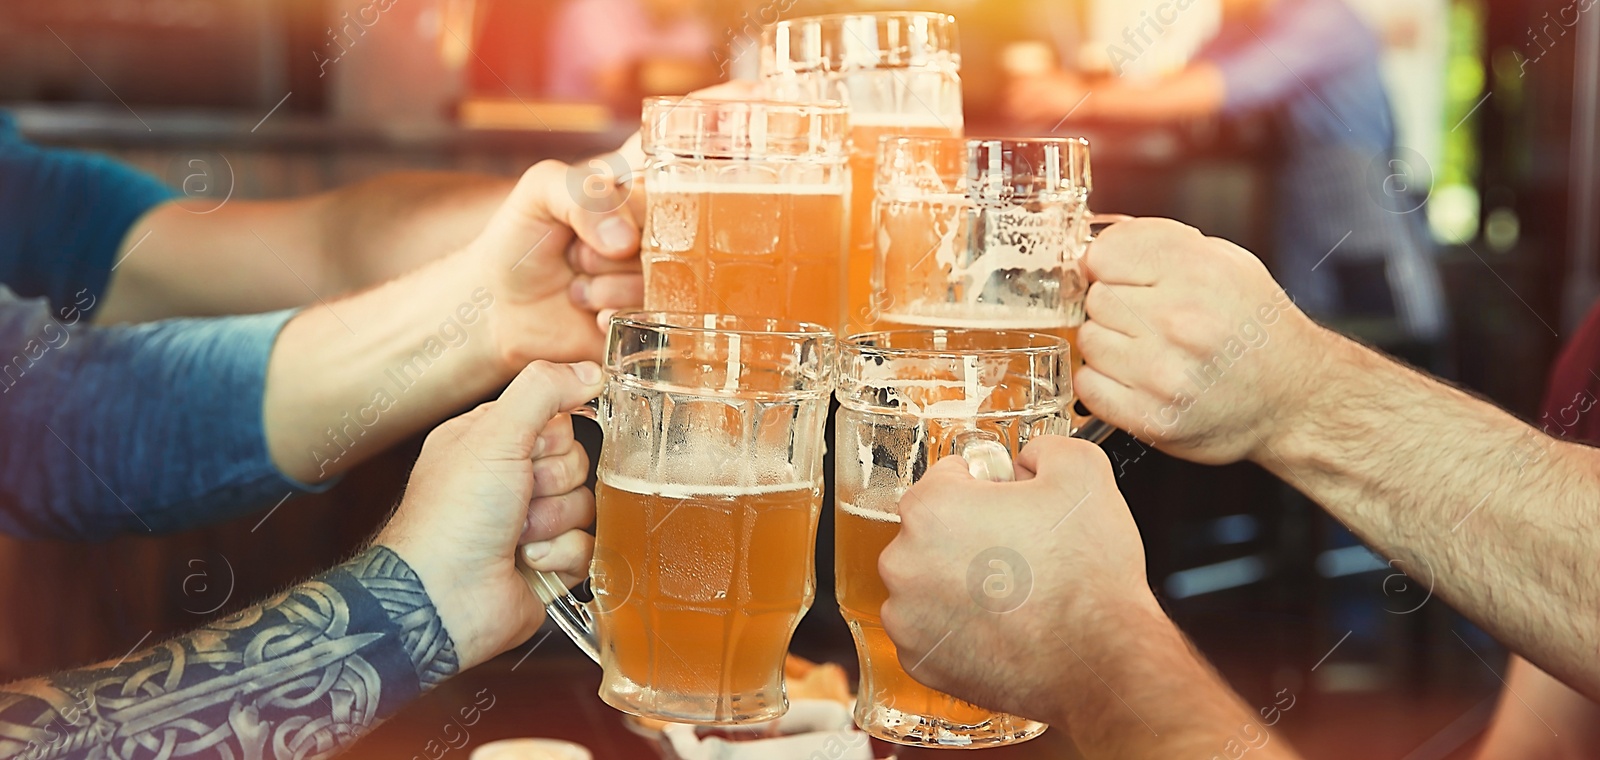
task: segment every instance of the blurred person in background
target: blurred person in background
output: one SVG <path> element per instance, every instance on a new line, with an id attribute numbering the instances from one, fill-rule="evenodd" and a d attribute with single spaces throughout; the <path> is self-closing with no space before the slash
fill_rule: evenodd
<path id="1" fill-rule="evenodd" d="M 558 573 L 570 585 L 586 575 L 594 540 L 580 528 L 593 520 L 593 495 L 583 485 L 589 465 L 565 412 L 596 396 L 603 384 L 601 368 L 594 364 L 560 365 L 537 362 L 524 369 L 499 399 L 442 425 L 428 436 L 398 508 L 366 550 L 339 566 L 238 613 L 116 660 L 0 686 L 0 757 L 71 759 L 126 757 L 324 758 L 339 753 L 413 699 L 528 639 L 545 619 L 544 607 L 515 568 L 519 558 L 534 569 Z M 480 689 L 462 709 L 462 719 L 493 707 L 494 696 Z"/>
<path id="2" fill-rule="evenodd" d="M 547 44 L 549 77 L 546 94 L 555 99 L 606 103 L 636 109 L 638 99 L 647 95 L 684 92 L 709 85 L 728 74 L 716 68 L 714 54 L 720 41 L 713 33 L 706 0 L 566 0 L 551 28 L 551 38 Z"/>
<path id="3" fill-rule="evenodd" d="M 1113 77 L 1089 82 L 1071 70 L 1019 76 L 1010 84 L 1007 110 L 1015 120 L 1051 126 L 1066 118 L 1148 122 L 1266 113 L 1278 130 L 1286 152 L 1273 177 L 1275 255 L 1271 257 L 1277 275 L 1298 306 L 1318 320 L 1373 319 L 1398 326 L 1401 338 L 1436 343 L 1447 330 L 1446 304 L 1421 201 L 1410 197 L 1406 164 L 1395 161 L 1395 127 L 1379 70 L 1380 43 L 1375 34 L 1342 0 L 1223 0 L 1222 28 L 1186 68 L 1147 82 Z M 1109 43 L 1113 67 L 1162 40 L 1154 20 Z M 1187 4 L 1163 2 L 1149 18 L 1179 18 Z"/>
<path id="4" fill-rule="evenodd" d="M 1600 450 L 1584 443 L 1600 436 L 1592 411 L 1600 388 L 1600 306 L 1595 307 L 1556 365 L 1542 429 L 1314 323 L 1248 251 L 1169 220 L 1141 219 L 1114 225 L 1097 238 L 1086 260 L 1094 275 L 1079 341 L 1086 363 L 1073 377 L 1078 396 L 1098 416 L 1173 455 L 1207 465 L 1250 460 L 1303 491 L 1372 547 L 1515 653 L 1506 686 L 1479 752 L 1482 759 L 1600 757 L 1600 661 L 1593 655 L 1600 636 L 1600 579 L 1590 570 L 1600 545 Z M 889 597 L 883 608 L 884 626 L 919 681 L 993 708 L 1064 725 L 1088 757 L 1293 757 L 1270 729 L 1295 703 L 1292 691 L 1248 707 L 1205 662 L 1161 609 L 1147 582 L 1142 544 L 1105 452 L 1083 441 L 1041 436 L 1019 453 L 1015 483 L 979 481 L 956 456 L 937 462 L 900 502 L 901 531 L 879 559 Z M 1020 600 L 983 606 L 968 563 L 995 547 L 1011 549 Z"/>
<path id="5" fill-rule="evenodd" d="M 575 194 L 570 167 L 552 160 L 535 166 L 506 194 L 504 180 L 373 183 L 308 199 L 227 204 L 208 215 L 189 214 L 155 181 L 115 162 L 82 153 L 40 149 L 0 130 L 0 323 L 0 532 L 34 538 L 97 539 L 128 532 L 174 531 L 227 519 L 295 493 L 326 488 L 335 477 L 404 438 L 495 392 L 530 361 L 598 359 L 604 339 L 597 312 L 641 303 L 637 229 L 620 187 Z M 247 316 L 174 319 L 133 326 L 96 326 L 103 308 L 125 319 L 246 311 Z M 378 263 L 391 240 L 394 258 L 426 265 L 384 282 L 398 263 Z M 394 240 L 387 224 L 413 232 L 415 241 Z M 499 208 L 490 215 L 477 207 L 493 195 Z M 452 201 L 450 188 L 471 190 Z M 339 289 L 365 287 L 341 298 Z"/>

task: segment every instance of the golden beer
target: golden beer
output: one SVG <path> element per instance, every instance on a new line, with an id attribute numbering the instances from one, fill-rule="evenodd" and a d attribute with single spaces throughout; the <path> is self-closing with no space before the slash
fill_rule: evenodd
<path id="1" fill-rule="evenodd" d="M 646 207 L 641 247 L 645 284 L 645 308 L 690 313 L 710 313 L 811 322 L 837 330 L 844 320 L 843 280 L 848 234 L 849 155 L 848 109 L 837 103 L 796 103 L 695 100 L 691 98 L 653 98 L 645 101 L 642 146 L 648 158 L 643 174 Z"/>
<path id="2" fill-rule="evenodd" d="M 862 672 L 855 713 L 856 723 L 878 739 L 915 746 L 982 747 L 1025 741 L 1045 730 L 1044 724 L 980 707 L 923 685 L 902 667 L 881 623 L 881 608 L 888 595 L 878 571 L 878 558 L 900 529 L 899 505 L 907 490 L 940 458 L 954 454 L 984 465 L 988 473 L 1010 472 L 1010 460 L 1032 436 L 1062 431 L 1062 414 L 1072 401 L 1065 341 L 1035 332 L 946 329 L 896 329 L 855 335 L 842 343 L 835 435 L 835 543 L 836 597 L 855 641 Z"/>
<path id="3" fill-rule="evenodd" d="M 670 704 L 686 701 L 713 705 L 716 722 L 743 721 L 781 707 L 783 663 L 793 630 L 814 599 L 813 550 L 821 493 L 820 484 L 783 484 L 750 488 L 659 485 L 602 472 L 597 488 L 597 535 L 594 583 L 604 680 L 600 693 L 607 703 L 626 712 L 671 715 Z"/>
<path id="4" fill-rule="evenodd" d="M 877 229 L 874 223 L 874 186 L 881 138 L 889 136 L 959 136 L 962 132 L 961 116 L 958 111 L 952 119 L 942 120 L 930 114 L 853 114 L 851 118 L 851 150 L 852 204 L 850 219 L 850 245 L 847 260 L 846 289 L 847 327 L 841 334 L 847 335 L 874 329 L 886 329 L 877 324 L 872 303 L 873 268 L 877 253 Z"/>
<path id="5" fill-rule="evenodd" d="M 958 32 L 954 17 L 941 13 L 903 11 L 841 13 L 781 20 L 763 30 L 760 67 L 764 91 L 774 99 L 797 102 L 837 101 L 849 104 L 851 207 L 844 301 L 844 335 L 867 330 L 877 318 L 870 299 L 875 237 L 872 200 L 881 138 L 900 135 L 959 136 L 963 129 Z"/>
<path id="6" fill-rule="evenodd" d="M 897 650 L 882 627 L 880 610 L 888 595 L 877 569 L 879 555 L 899 532 L 900 519 L 898 514 L 861 509 L 846 500 L 847 494 L 841 489 L 837 505 L 835 531 L 836 590 L 841 611 L 856 641 L 861 671 L 861 699 L 884 704 L 896 710 L 945 721 L 956 726 L 977 726 L 991 719 L 993 712 L 923 685 L 908 674 L 899 662 Z"/>
<path id="7" fill-rule="evenodd" d="M 825 428 L 837 364 L 833 331 L 815 323 L 703 313 L 631 312 L 612 316 L 605 352 L 606 383 L 592 412 L 605 434 L 598 466 L 595 549 L 590 572 L 595 599 L 585 604 L 570 594 L 559 578 L 547 573 L 524 573 L 555 624 L 604 669 L 599 692 L 603 702 L 629 713 L 665 721 L 721 725 L 772 721 L 787 712 L 783 665 L 792 633 L 814 598 L 815 540 L 820 509 Z"/>
<path id="8" fill-rule="evenodd" d="M 1076 340 L 1081 323 L 1068 326 L 1066 316 L 1055 310 L 1036 310 L 1001 307 L 994 309 L 963 310 L 965 314 L 940 313 L 939 309 L 930 309 L 931 314 L 890 313 L 881 315 L 876 330 L 890 330 L 933 328 L 997 330 L 1032 332 L 1055 336 L 1067 341 L 1070 354 L 1075 363 L 1081 362 Z"/>
<path id="9" fill-rule="evenodd" d="M 669 181 L 647 181 L 647 222 L 641 254 L 646 285 L 645 308 L 673 311 L 730 314 L 804 321 L 833 326 L 840 324 L 845 191 L 842 184 L 797 185 L 684 183 Z"/>

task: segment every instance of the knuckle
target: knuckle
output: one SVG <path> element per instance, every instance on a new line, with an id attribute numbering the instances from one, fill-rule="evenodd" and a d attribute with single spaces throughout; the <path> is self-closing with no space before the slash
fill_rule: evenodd
<path id="1" fill-rule="evenodd" d="M 1104 335 L 1102 333 L 1103 328 L 1091 321 L 1087 321 L 1080 327 L 1077 341 L 1079 353 L 1086 358 L 1091 354 L 1099 354 L 1102 348 L 1101 339 Z"/>
<path id="2" fill-rule="evenodd" d="M 570 372 L 563 367 L 546 360 L 540 359 L 530 363 L 523 369 L 521 374 L 536 382 L 543 384 L 549 384 L 557 382 L 562 379 L 563 374 Z"/>

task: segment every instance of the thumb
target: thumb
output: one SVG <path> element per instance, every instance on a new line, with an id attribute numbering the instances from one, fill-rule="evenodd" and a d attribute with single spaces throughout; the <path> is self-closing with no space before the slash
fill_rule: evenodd
<path id="1" fill-rule="evenodd" d="M 532 443 L 555 415 L 577 408 L 597 396 L 603 385 L 603 374 L 599 366 L 590 361 L 573 364 L 556 364 L 541 360 L 531 363 L 520 372 L 498 399 L 470 429 L 469 434 L 481 444 Z"/>
<path id="2" fill-rule="evenodd" d="M 619 258 L 633 254 L 639 246 L 639 231 L 626 207 L 627 190 L 616 184 L 630 172 L 626 162 L 614 154 L 589 159 L 583 166 L 571 166 L 558 161 L 543 161 L 526 171 L 487 225 L 485 236 L 502 245 L 521 249 L 508 254 L 521 258 L 529 252 L 528 245 L 535 249 L 549 247 L 564 251 L 569 237 L 552 230 L 552 226 L 566 227 L 601 255 Z"/>
<path id="3" fill-rule="evenodd" d="M 972 481 L 976 479 L 971 472 L 971 465 L 966 459 L 958 455 L 953 454 L 942 457 L 926 470 L 919 483 L 931 480 L 943 480 Z"/>

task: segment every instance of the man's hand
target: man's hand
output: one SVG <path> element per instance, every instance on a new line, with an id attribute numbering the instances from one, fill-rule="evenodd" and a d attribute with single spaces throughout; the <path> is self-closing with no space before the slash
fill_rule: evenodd
<path id="1" fill-rule="evenodd" d="M 495 305 L 490 314 L 497 360 L 510 371 L 536 358 L 561 361 L 599 358 L 604 338 L 599 314 L 643 303 L 643 284 L 638 257 L 639 229 L 627 202 L 627 189 L 616 184 L 620 179 L 595 165 L 625 167 L 625 162 L 596 159 L 588 168 L 575 168 L 556 161 L 541 162 L 526 172 L 479 237 L 470 244 L 466 256 L 487 281 Z"/>
<path id="2" fill-rule="evenodd" d="M 901 532 L 880 556 L 879 569 L 890 595 L 881 612 L 885 629 L 898 648 L 900 661 L 918 681 L 990 708 L 1046 720 L 1062 715 L 1063 669 L 1074 661 L 1062 634 L 1081 649 L 1096 649 L 1093 639 L 1123 635 L 1115 623 L 1128 610 L 1160 612 L 1147 585 L 1143 545 L 1104 452 L 1086 441 L 1049 436 L 1030 441 L 1015 461 L 1016 483 L 994 483 L 973 478 L 964 459 L 951 455 L 936 462 L 900 501 Z"/>
<path id="3" fill-rule="evenodd" d="M 1075 391 L 1088 407 L 1110 423 L 1174 455 L 1202 463 L 1225 463 L 1262 453 L 1323 384 L 1318 382 L 1337 338 L 1303 314 L 1251 253 L 1225 240 L 1205 237 L 1196 229 L 1165 219 L 1136 219 L 1111 226 L 1091 245 L 1086 261 L 1094 279 L 1085 301 L 1088 317 L 1077 338 L 1087 364 L 1074 375 Z"/>
<path id="4" fill-rule="evenodd" d="M 586 575 L 593 542 L 581 528 L 593 522 L 594 495 L 584 486 L 589 462 L 583 448 L 574 441 L 570 418 L 564 413 L 597 396 L 602 384 L 600 368 L 593 364 L 560 365 L 539 361 L 525 368 L 500 398 L 439 426 L 428 436 L 398 510 L 376 540 L 398 553 L 422 580 L 454 642 L 463 669 L 470 668 L 528 639 L 544 620 L 544 608 L 514 567 L 518 544 L 533 543 L 523 551 L 535 569 L 556 572 L 572 584 Z"/>

